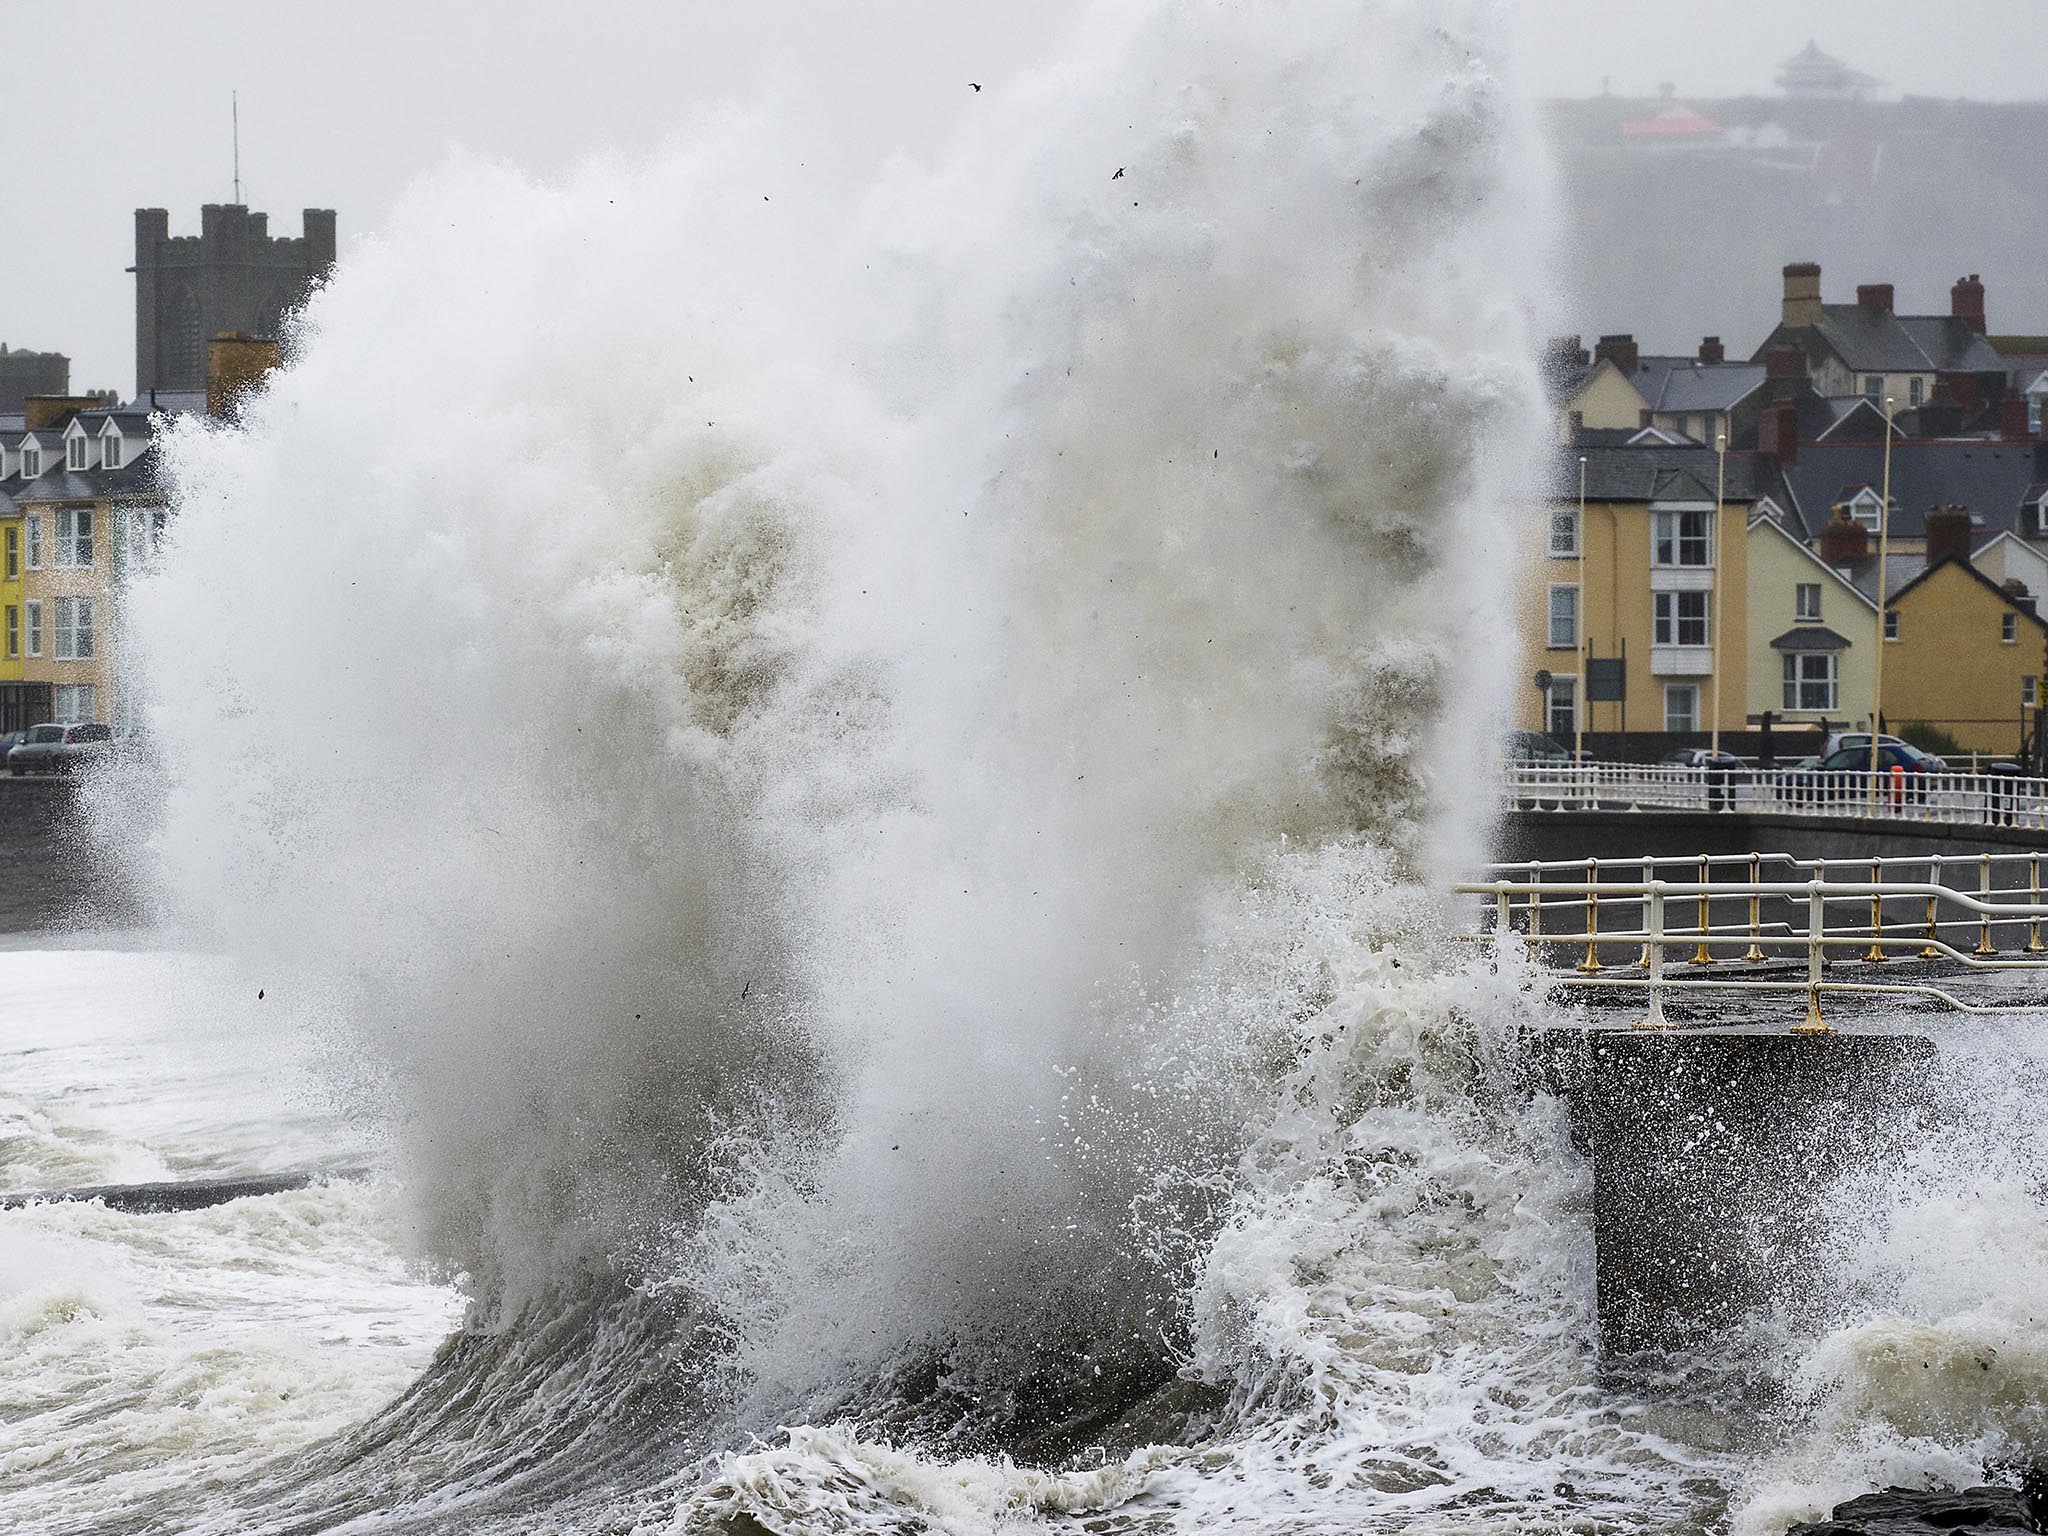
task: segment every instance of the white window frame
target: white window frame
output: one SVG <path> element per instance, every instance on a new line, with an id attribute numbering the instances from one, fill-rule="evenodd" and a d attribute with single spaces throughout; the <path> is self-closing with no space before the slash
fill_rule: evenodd
<path id="1" fill-rule="evenodd" d="M 1853 520 L 1870 532 L 1878 531 L 1881 519 L 1882 501 L 1876 494 L 1866 489 L 1860 492 L 1847 503 Z"/>
<path id="2" fill-rule="evenodd" d="M 10 521 L 6 525 L 4 540 L 4 556 L 0 556 L 0 571 L 5 573 L 0 578 L 10 581 L 19 580 L 22 565 L 22 544 L 21 529 L 18 522 Z"/>
<path id="3" fill-rule="evenodd" d="M 24 444 L 21 449 L 21 474 L 24 479 L 34 479 L 42 473 L 41 449 L 39 445 L 31 444 Z"/>
<path id="4" fill-rule="evenodd" d="M 167 522 L 167 513 L 161 508 L 142 507 L 131 509 L 127 514 L 126 559 L 131 570 L 146 569 L 160 547 Z"/>
<path id="5" fill-rule="evenodd" d="M 41 600 L 31 600 L 24 603 L 26 632 L 26 657 L 39 659 L 43 654 L 43 604 Z"/>
<path id="6" fill-rule="evenodd" d="M 74 724 L 94 721 L 96 717 L 96 685 L 88 683 L 66 683 L 54 685 L 52 692 L 53 723 Z"/>
<path id="7" fill-rule="evenodd" d="M 43 543 L 43 527 L 41 513 L 30 513 L 23 520 L 27 531 L 27 570 L 34 571 L 42 569 Z"/>
<path id="8" fill-rule="evenodd" d="M 1550 686 L 1545 695 L 1545 723 L 1547 735 L 1568 736 L 1576 733 L 1577 675 L 1553 674 Z"/>
<path id="9" fill-rule="evenodd" d="M 1924 379 L 1918 375 L 1910 377 L 1908 389 L 1910 407 L 1917 408 L 1923 404 L 1924 394 Z"/>
<path id="10" fill-rule="evenodd" d="M 1667 684 L 1664 688 L 1664 728 L 1667 733 L 1691 734 L 1700 731 L 1699 688 L 1697 684 Z M 1674 713 L 1674 702 L 1682 698 L 1690 701 L 1681 716 Z M 1674 725 L 1674 719 L 1682 719 L 1687 723 Z"/>
<path id="11" fill-rule="evenodd" d="M 1553 506 L 1551 510 L 1548 540 L 1548 553 L 1551 558 L 1579 558 L 1581 551 L 1581 532 L 1577 505 L 1562 507 Z"/>
<path id="12" fill-rule="evenodd" d="M 1795 622 L 1819 622 L 1822 616 L 1821 583 L 1796 583 L 1795 588 Z"/>
<path id="13" fill-rule="evenodd" d="M 2009 611 L 2001 615 L 2001 641 L 2005 644 L 2016 644 L 2018 639 L 2018 630 L 2017 615 Z"/>
<path id="14" fill-rule="evenodd" d="M 88 437 L 82 432 L 77 432 L 68 436 L 65 442 L 66 456 L 66 466 L 68 470 L 81 471 L 89 467 Z"/>
<path id="15" fill-rule="evenodd" d="M 21 655 L 22 635 L 22 616 L 19 604 L 10 604 L 5 606 L 5 654 L 8 659 L 19 659 Z"/>
<path id="16" fill-rule="evenodd" d="M 1711 594 L 1705 591 L 1658 591 L 1653 593 L 1653 644 L 1659 646 L 1707 647 L 1712 645 L 1712 615 Z M 1697 626 L 1695 638 L 1688 638 L 1688 626 Z M 1700 612 L 1689 615 L 1683 610 L 1696 606 Z"/>
<path id="17" fill-rule="evenodd" d="M 1784 712 L 1832 714 L 1839 706 L 1839 660 L 1836 652 L 1788 652 L 1783 655 L 1781 670 L 1781 704 Z M 1819 688 L 1819 702 L 1806 702 L 1808 689 Z M 1817 668 L 1809 667 L 1807 663 L 1819 663 Z M 1817 670 L 1820 676 L 1810 675 Z"/>
<path id="18" fill-rule="evenodd" d="M 1715 516 L 1712 509 L 1684 508 L 1653 509 L 1652 516 L 1652 567 L 1660 569 L 1712 569 L 1715 557 Z M 1686 523 L 1693 518 L 1698 520 L 1697 530 L 1688 532 Z M 1687 558 L 1689 544 L 1698 558 Z"/>
<path id="19" fill-rule="evenodd" d="M 1886 609 L 1884 613 L 1884 637 L 1887 642 L 1896 643 L 1900 638 L 1901 624 L 1899 610 Z"/>
<path id="20" fill-rule="evenodd" d="M 1546 590 L 1546 615 L 1548 648 L 1555 650 L 1576 650 L 1579 645 L 1579 587 L 1575 584 L 1549 584 Z M 1560 639 L 1560 618 L 1559 607 L 1561 598 L 1568 598 L 1564 638 Z"/>
<path id="21" fill-rule="evenodd" d="M 60 661 L 88 661 L 94 659 L 95 649 L 93 598 L 86 596 L 59 596 L 54 599 L 54 659 Z"/>
<path id="22" fill-rule="evenodd" d="M 124 441 L 121 433 L 110 425 L 100 436 L 101 454 L 101 468 L 108 470 L 117 470 L 124 466 Z"/>
<path id="23" fill-rule="evenodd" d="M 58 569 L 91 569 L 94 562 L 94 545 L 93 506 L 61 507 L 56 509 L 56 541 L 53 566 Z"/>
<path id="24" fill-rule="evenodd" d="M 2037 707 L 2038 701 L 2037 676 L 2029 675 L 2022 678 L 2022 707 L 2027 708 Z"/>

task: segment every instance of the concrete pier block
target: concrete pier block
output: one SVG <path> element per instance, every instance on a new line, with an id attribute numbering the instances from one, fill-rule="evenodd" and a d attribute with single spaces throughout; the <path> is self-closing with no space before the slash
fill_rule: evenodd
<path id="1" fill-rule="evenodd" d="M 1772 1027 L 1666 1031 L 1547 1031 L 1537 1043 L 1543 1079 L 1569 1101 L 1574 1137 L 1594 1165 L 1598 1309 L 1604 1350 L 1614 1354 L 1696 1348 L 1744 1317 L 1774 1308 L 1793 1318 L 1815 1314 L 1828 1300 L 1820 1259 L 1832 1244 L 1822 1207 L 1827 1189 L 1849 1169 L 1897 1164 L 1916 1137 L 1926 1101 L 1922 1088 L 1935 1047 L 1923 1037 L 1867 1034 L 1794 1035 Z"/>

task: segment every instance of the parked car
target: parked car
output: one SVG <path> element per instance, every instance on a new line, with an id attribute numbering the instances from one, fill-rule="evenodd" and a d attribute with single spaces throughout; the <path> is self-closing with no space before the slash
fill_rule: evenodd
<path id="1" fill-rule="evenodd" d="M 1845 749 L 1855 748 L 1861 750 L 1865 756 L 1867 770 L 1871 738 L 1867 731 L 1834 732 L 1827 739 L 1820 756 L 1826 759 Z M 1930 761 L 1934 765 L 1934 771 L 1946 771 L 1946 761 L 1890 734 L 1882 734 L 1879 738 L 1879 747 L 1896 746 Z"/>
<path id="2" fill-rule="evenodd" d="M 26 728 L 0 733 L 0 763 L 4 763 L 9 752 L 26 740 L 28 733 Z"/>
<path id="3" fill-rule="evenodd" d="M 1711 768 L 1725 770 L 1739 770 L 1747 766 L 1742 759 L 1731 753 L 1713 751 L 1707 748 L 1680 748 L 1667 752 L 1660 760 L 1663 764 L 1699 768 Z"/>
<path id="4" fill-rule="evenodd" d="M 1537 731 L 1516 730 L 1509 733 L 1504 746 L 1504 757 L 1511 762 L 1564 765 L 1571 762 L 1571 753 L 1550 737 Z"/>
<path id="5" fill-rule="evenodd" d="M 1839 803 L 1870 797 L 1871 789 L 1867 779 L 1872 754 L 1867 733 L 1859 742 L 1851 742 L 1821 757 L 1813 767 L 1788 770 L 1779 778 L 1782 789 L 1796 803 Z M 1907 776 L 1899 791 L 1907 798 L 1924 802 L 1927 792 L 1925 775 L 1947 771 L 1945 762 L 1904 742 L 1883 737 L 1878 746 L 1879 775 L 1888 775 L 1895 766 Z M 1880 795 L 1888 798 L 1890 791 L 1880 787 Z"/>
<path id="6" fill-rule="evenodd" d="M 76 722 L 67 724 L 53 723 L 30 727 L 23 742 L 7 753 L 7 767 L 16 776 L 34 773 L 63 774 L 111 749 L 113 734 L 110 726 L 97 722 Z"/>

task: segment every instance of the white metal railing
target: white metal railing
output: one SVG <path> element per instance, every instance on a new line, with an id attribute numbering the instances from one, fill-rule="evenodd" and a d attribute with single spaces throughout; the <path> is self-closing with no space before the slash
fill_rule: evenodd
<path id="1" fill-rule="evenodd" d="M 1629 809 L 1791 813 L 1807 815 L 1898 819 L 1912 822 L 2011 826 L 2048 830 L 2048 779 L 2010 774 L 1960 772 L 1914 773 L 1896 769 L 1873 774 L 1866 770 L 1712 769 L 1663 764 L 1584 763 L 1558 764 L 1517 761 L 1503 765 L 1504 791 L 1511 807 L 1530 810 Z"/>
<path id="2" fill-rule="evenodd" d="M 1663 858 L 1530 861 L 1491 866 L 1489 879 L 1456 887 L 1461 894 L 1484 899 L 1474 927 L 1459 936 L 1496 945 L 1518 943 L 1565 987 L 1647 989 L 1649 1009 L 1636 1028 L 1668 1028 L 1663 1001 L 1670 991 L 1804 992 L 1808 1008 L 1802 1032 L 1827 1032 L 1820 1001 L 1824 992 L 1927 998 L 1964 1013 L 2048 1012 L 2048 998 L 2002 997 L 1991 1005 L 1968 1002 L 1929 979 L 1887 983 L 1874 968 L 1903 961 L 1943 962 L 1966 973 L 2048 969 L 2042 853 L 1801 860 L 1783 854 L 1746 853 Z M 1845 963 L 1861 968 L 1847 979 L 1829 973 Z M 1785 974 L 1791 964 L 1804 967 L 1802 978 Z"/>

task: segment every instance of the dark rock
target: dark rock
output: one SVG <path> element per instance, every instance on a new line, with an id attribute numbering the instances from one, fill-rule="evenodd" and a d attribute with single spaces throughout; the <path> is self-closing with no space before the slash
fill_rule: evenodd
<path id="1" fill-rule="evenodd" d="M 1857 1497 L 1835 1507 L 1829 1520 L 1794 1525 L 1786 1536 L 1936 1536 L 1941 1533 L 2040 1533 L 2043 1529 L 2035 1501 L 2016 1489 L 1986 1486 L 1965 1490 L 1918 1491 L 1896 1488 Z"/>

